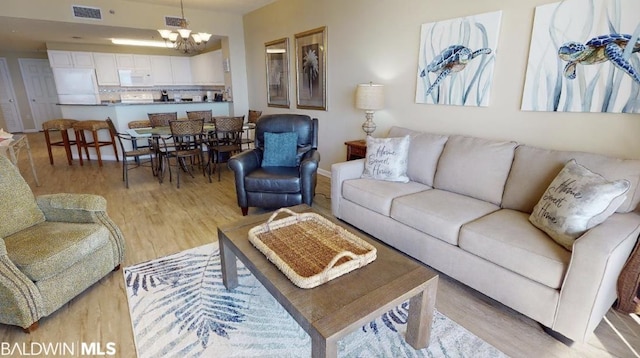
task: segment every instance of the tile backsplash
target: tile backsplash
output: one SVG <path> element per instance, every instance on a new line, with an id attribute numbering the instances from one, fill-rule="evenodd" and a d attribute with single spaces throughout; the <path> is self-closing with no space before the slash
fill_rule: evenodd
<path id="1" fill-rule="evenodd" d="M 166 90 L 170 99 L 174 99 L 175 94 L 176 94 L 183 99 L 188 99 L 200 96 L 203 100 L 209 90 L 215 94 L 220 94 L 225 93 L 225 86 L 186 86 L 146 87 L 121 87 L 103 86 L 98 88 L 101 101 L 106 102 L 116 102 L 120 101 L 120 94 L 128 92 L 150 92 L 153 94 L 154 100 L 159 100 L 161 96 L 161 91 Z"/>

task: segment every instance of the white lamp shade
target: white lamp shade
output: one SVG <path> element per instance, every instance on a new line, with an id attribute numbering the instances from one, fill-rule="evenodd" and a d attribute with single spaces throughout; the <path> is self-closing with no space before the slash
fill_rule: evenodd
<path id="1" fill-rule="evenodd" d="M 163 39 L 168 39 L 172 31 L 167 29 L 158 29 L 158 31 Z"/>
<path id="2" fill-rule="evenodd" d="M 184 28 L 180 28 L 176 30 L 184 40 L 185 39 L 189 38 L 191 31 L 192 30 Z"/>
<path id="3" fill-rule="evenodd" d="M 369 84 L 358 84 L 356 91 L 356 108 L 367 110 L 378 110 L 384 108 L 384 86 L 380 84 L 367 83 Z"/>
<path id="4" fill-rule="evenodd" d="M 201 32 L 199 33 L 198 33 L 203 42 L 208 42 L 212 35 L 208 33 Z"/>

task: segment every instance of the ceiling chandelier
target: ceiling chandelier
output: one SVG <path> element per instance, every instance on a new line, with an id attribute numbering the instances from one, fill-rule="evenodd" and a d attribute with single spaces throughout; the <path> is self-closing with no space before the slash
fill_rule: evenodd
<path id="1" fill-rule="evenodd" d="M 184 14 L 183 1 L 180 0 L 182 18 L 179 21 L 179 28 L 175 31 L 167 29 L 159 29 L 158 31 L 168 47 L 171 47 L 185 54 L 195 53 L 203 50 L 207 42 L 212 35 L 204 32 L 193 33 L 188 27 L 188 23 L 185 18 Z"/>

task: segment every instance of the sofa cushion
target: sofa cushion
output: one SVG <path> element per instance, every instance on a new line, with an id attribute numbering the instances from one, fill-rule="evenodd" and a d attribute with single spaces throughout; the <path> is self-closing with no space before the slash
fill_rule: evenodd
<path id="1" fill-rule="evenodd" d="M 574 160 L 570 160 L 552 182 L 535 207 L 529 219 L 533 225 L 544 231 L 557 242 L 569 250 L 572 250 L 573 242 L 587 230 L 603 222 L 620 206 L 625 199 L 630 184 L 628 180 L 622 179 L 611 182 L 599 175 L 578 164 Z"/>
<path id="2" fill-rule="evenodd" d="M 469 196 L 498 205 L 501 203 L 505 182 L 510 170 L 516 145 L 518 145 L 514 142 L 494 141 L 485 139 L 460 136 L 450 136 L 446 143 L 438 164 L 434 182 L 434 188 L 441 189 Z"/>
<path id="3" fill-rule="evenodd" d="M 21 231 L 4 239 L 9 259 L 28 277 L 35 282 L 49 278 L 58 274 L 105 245 L 110 245 L 109 237 L 110 233 L 105 225 L 90 223 L 43 222 Z"/>
<path id="4" fill-rule="evenodd" d="M 0 238 L 6 237 L 45 220 L 44 215 L 37 205 L 35 198 L 30 188 L 17 169 L 6 157 L 0 155 Z"/>
<path id="5" fill-rule="evenodd" d="M 392 127 L 389 132 L 389 137 L 397 137 L 407 135 L 411 136 L 407 171 L 407 175 L 411 181 L 415 181 L 429 186 L 433 186 L 433 182 L 438 162 L 443 150 L 448 137 L 441 135 L 414 131 L 400 127 Z"/>
<path id="6" fill-rule="evenodd" d="M 383 138 L 375 138 L 368 136 L 366 140 L 367 146 L 367 152 L 364 170 L 362 174 L 362 178 L 383 180 L 407 183 L 409 179 L 406 174 L 407 170 L 410 135 L 401 137 Z"/>
<path id="7" fill-rule="evenodd" d="M 355 203 L 385 216 L 389 216 L 393 199 L 397 197 L 432 189 L 426 185 L 414 182 L 402 183 L 396 182 L 380 181 L 369 179 L 352 179 L 343 182 L 342 195 L 345 199 Z"/>
<path id="8" fill-rule="evenodd" d="M 562 169 L 568 160 L 574 159 L 579 163 L 593 171 L 602 175 L 609 180 L 626 179 L 631 183 L 626 199 L 616 212 L 623 213 L 633 211 L 640 201 L 639 183 L 640 179 L 640 160 L 622 159 L 613 158 L 591 153 L 564 151 L 557 151 L 522 145 L 516 149 L 512 168 L 506 183 L 502 207 L 530 213 L 551 182 Z"/>
<path id="9" fill-rule="evenodd" d="M 571 253 L 555 242 L 547 235 L 533 226 L 528 220 L 528 214 L 512 210 L 502 209 L 463 226 L 460 232 L 459 246 L 464 250 L 516 273 L 554 289 L 560 288 L 570 261 Z"/>
<path id="10" fill-rule="evenodd" d="M 497 205 L 466 196 L 441 190 L 435 189 L 403 196 L 394 199 L 391 210 L 391 217 L 402 223 L 453 245 L 458 245 L 458 237 L 461 226 L 499 209 Z"/>

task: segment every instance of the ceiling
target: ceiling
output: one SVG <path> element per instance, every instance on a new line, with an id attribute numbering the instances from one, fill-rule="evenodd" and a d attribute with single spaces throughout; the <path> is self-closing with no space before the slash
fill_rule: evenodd
<path id="1" fill-rule="evenodd" d="M 147 40 L 151 38 L 161 40 L 159 34 L 153 30 L 117 27 L 82 23 L 68 23 L 64 22 L 5 17 L 0 16 L 0 50 L 11 52 L 19 52 L 46 51 L 45 43 L 49 42 L 106 45 L 111 45 L 110 38 L 143 39 Z M 276 0 L 188 0 L 186 9 L 199 9 L 232 13 L 242 15 L 264 6 Z M 153 4 L 157 5 L 176 6 L 178 0 L 126 0 L 128 1 Z M 212 37 L 210 41 L 215 43 L 216 38 Z"/>

